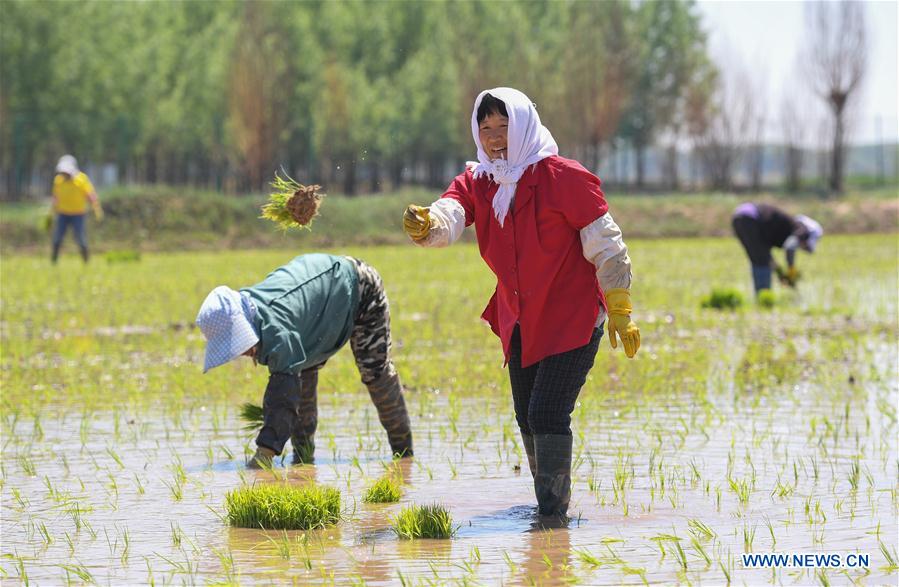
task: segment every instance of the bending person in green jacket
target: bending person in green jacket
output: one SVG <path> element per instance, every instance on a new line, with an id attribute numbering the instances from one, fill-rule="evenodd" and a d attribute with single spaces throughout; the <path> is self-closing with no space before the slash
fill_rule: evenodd
<path id="1" fill-rule="evenodd" d="M 374 268 L 357 259 L 323 254 L 301 255 L 269 274 L 262 283 L 236 291 L 224 286 L 217 287 L 207 296 L 198 313 L 197 322 L 207 341 L 204 372 L 241 356 L 253 357 L 254 363 L 268 366 L 270 374 L 263 401 L 263 426 L 256 440 L 257 450 L 248 465 L 255 468 L 270 466 L 273 458 L 282 452 L 287 441 L 291 438 L 295 463 L 311 462 L 317 421 L 317 388 L 318 370 L 349 341 L 363 382 L 367 387 L 395 456 L 412 456 L 412 435 L 399 377 L 389 355 L 391 346 L 389 307 L 381 278 Z"/>

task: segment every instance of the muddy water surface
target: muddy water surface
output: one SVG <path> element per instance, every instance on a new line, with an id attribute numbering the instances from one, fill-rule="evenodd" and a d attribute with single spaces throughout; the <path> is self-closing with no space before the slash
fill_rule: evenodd
<path id="1" fill-rule="evenodd" d="M 572 511 L 575 517 L 568 528 L 542 529 L 534 527 L 532 486 L 505 400 L 468 397 L 452 410 L 445 397 L 410 394 L 409 402 L 415 415 L 416 457 L 398 463 L 405 483 L 401 504 L 364 504 L 360 498 L 367 484 L 386 472 L 386 442 L 364 394 L 320 393 L 322 421 L 314 465 L 293 466 L 280 461 L 274 473 L 246 470 L 243 464 L 250 438 L 226 409 L 200 406 L 177 415 L 112 413 L 64 414 L 37 422 L 6 418 L 3 454 L 3 572 L 8 582 L 26 578 L 34 584 L 92 581 L 101 584 L 148 583 L 203 583 L 211 581 L 378 584 L 465 582 L 503 584 L 598 584 L 701 581 L 717 583 L 820 582 L 812 570 L 747 570 L 739 558 L 744 551 L 870 553 L 869 570 L 827 570 L 831 582 L 895 583 L 896 572 L 885 570 L 879 542 L 896 549 L 897 461 L 895 430 L 878 406 L 881 401 L 896 403 L 896 388 L 856 390 L 847 403 L 830 401 L 834 394 L 798 387 L 788 396 L 769 395 L 759 402 L 723 397 L 718 408 L 689 407 L 692 398 L 672 396 L 638 406 L 620 396 L 581 404 L 575 424 L 576 473 Z M 230 528 L 222 521 L 225 493 L 245 483 L 325 483 L 342 490 L 346 518 L 328 530 L 283 532 Z M 453 540 L 399 540 L 390 529 L 390 515 L 410 503 L 444 503 L 459 527 Z M 731 484 L 749 486 L 745 503 Z M 446 413 L 457 410 L 454 427 L 447 424 Z M 604 416 L 595 419 L 585 412 L 599 408 Z"/>

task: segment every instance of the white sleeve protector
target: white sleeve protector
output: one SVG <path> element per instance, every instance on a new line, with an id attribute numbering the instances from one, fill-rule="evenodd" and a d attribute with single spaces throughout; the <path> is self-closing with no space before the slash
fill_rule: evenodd
<path id="1" fill-rule="evenodd" d="M 580 235 L 584 257 L 596 266 L 596 275 L 601 287 L 605 290 L 616 288 L 630 289 L 632 279 L 631 265 L 626 244 L 624 243 L 620 229 L 613 219 L 610 213 L 606 213 L 589 225 L 580 230 Z"/>
<path id="2" fill-rule="evenodd" d="M 419 241 L 413 241 L 417 245 L 425 247 L 446 247 L 457 241 L 465 228 L 465 211 L 461 204 L 452 198 L 441 198 L 430 205 L 429 212 L 431 223 L 430 230 L 427 237 Z"/>

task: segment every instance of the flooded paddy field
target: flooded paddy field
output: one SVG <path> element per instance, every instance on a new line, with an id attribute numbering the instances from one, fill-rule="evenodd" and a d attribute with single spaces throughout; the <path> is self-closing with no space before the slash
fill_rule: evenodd
<path id="1" fill-rule="evenodd" d="M 898 576 L 899 494 L 897 267 L 895 235 L 856 237 L 827 236 L 815 255 L 798 259 L 805 278 L 796 292 L 781 290 L 774 309 L 747 305 L 736 312 L 701 309 L 700 300 L 716 286 L 737 287 L 750 299 L 749 267 L 738 244 L 731 239 L 637 241 L 630 243 L 636 276 L 632 294 L 643 343 L 635 361 L 603 342 L 573 418 L 575 464 L 570 526 L 548 530 L 533 527 L 533 488 L 522 451 L 498 341 L 478 319 L 495 283 L 472 245 L 428 252 L 402 246 L 338 251 L 363 258 L 381 271 L 391 302 L 395 361 L 403 379 L 415 436 L 415 458 L 390 463 L 388 443 L 347 348 L 321 370 L 315 465 L 291 466 L 289 457 L 267 473 L 245 469 L 254 434 L 244 430 L 238 409 L 243 402 L 260 403 L 268 372 L 246 359 L 202 375 L 203 338 L 191 325 L 200 303 L 212 286 L 252 284 L 302 250 L 147 255 L 138 263 L 80 265 L 70 258 L 54 268 L 41 257 L 4 257 L 2 297 L 2 534 L 0 576 L 5 584 L 209 584 L 636 584 L 651 583 L 764 584 L 896 584 Z M 226 493 L 245 484 L 283 483 L 333 486 L 342 492 L 343 519 L 328 530 L 286 532 L 231 528 L 224 522 Z M 390 530 L 390 518 L 406 505 L 436 503 L 448 508 L 458 529 L 451 540 L 401 540 Z M 751 552 L 868 554 L 868 568 L 745 568 L 741 554 Z M 399 467 L 404 483 L 400 504 L 363 504 L 363 490 L 391 467 Z"/>

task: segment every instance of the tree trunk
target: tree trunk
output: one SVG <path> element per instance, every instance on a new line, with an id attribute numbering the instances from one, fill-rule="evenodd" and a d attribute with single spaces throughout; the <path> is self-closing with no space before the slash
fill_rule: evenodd
<path id="1" fill-rule="evenodd" d="M 646 147 L 642 144 L 635 144 L 635 155 L 636 177 L 636 188 L 641 190 L 644 186 L 645 172 L 645 159 Z"/>
<path id="2" fill-rule="evenodd" d="M 763 145 L 757 144 L 751 147 L 752 151 L 750 175 L 751 187 L 754 192 L 758 192 L 761 190 L 763 166 Z"/>
<path id="3" fill-rule="evenodd" d="M 795 146 L 788 146 L 785 159 L 786 163 L 787 190 L 794 193 L 799 191 L 801 187 L 802 154 L 801 149 Z"/>
<path id="4" fill-rule="evenodd" d="M 668 187 L 673 190 L 678 190 L 680 185 L 678 166 L 678 153 L 675 145 L 671 145 L 667 150 L 666 159 L 666 171 Z"/>
<path id="5" fill-rule="evenodd" d="M 382 191 L 381 178 L 381 162 L 376 160 L 370 164 L 371 174 L 371 191 L 374 193 L 379 193 Z"/>
<path id="6" fill-rule="evenodd" d="M 392 185 L 392 189 L 397 189 L 402 185 L 403 165 L 402 160 L 396 159 L 391 162 L 389 171 Z"/>
<path id="7" fill-rule="evenodd" d="M 844 124 L 843 109 L 834 110 L 835 123 L 835 127 L 832 154 L 832 160 L 830 186 L 832 191 L 839 194 L 843 192 L 844 155 L 845 155 L 843 142 L 844 132 Z"/>
<path id="8" fill-rule="evenodd" d="M 350 196 L 356 195 L 357 185 L 357 163 L 354 157 L 350 157 L 345 165 L 344 188 L 345 195 Z"/>

